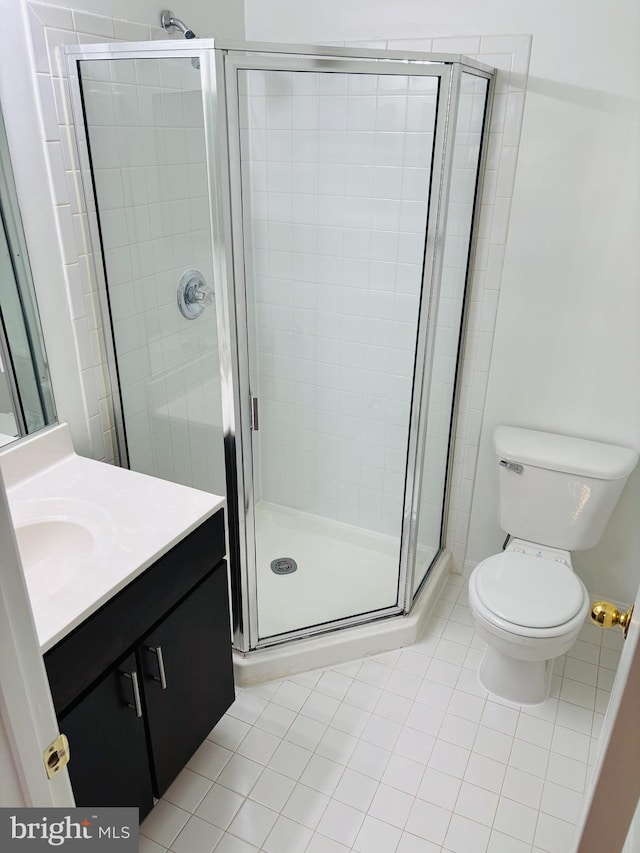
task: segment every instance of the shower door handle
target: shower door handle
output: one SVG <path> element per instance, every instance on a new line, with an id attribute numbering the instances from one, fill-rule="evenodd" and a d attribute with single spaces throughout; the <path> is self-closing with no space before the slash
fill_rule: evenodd
<path id="1" fill-rule="evenodd" d="M 252 431 L 259 431 L 259 405 L 257 397 L 251 396 L 250 400 L 251 402 L 251 427 Z"/>

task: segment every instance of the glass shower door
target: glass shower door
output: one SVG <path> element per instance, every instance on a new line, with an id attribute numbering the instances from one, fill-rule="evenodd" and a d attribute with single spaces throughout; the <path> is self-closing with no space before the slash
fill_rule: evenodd
<path id="1" fill-rule="evenodd" d="M 247 309 L 247 344 L 254 412 L 252 443 L 258 634 L 260 640 L 367 613 L 398 607 L 400 560 L 409 433 L 438 98 L 442 71 L 429 74 L 379 73 L 380 65 L 366 71 L 317 71 L 284 61 L 281 69 L 239 67 L 230 98 L 237 101 L 244 246 L 244 278 Z"/>

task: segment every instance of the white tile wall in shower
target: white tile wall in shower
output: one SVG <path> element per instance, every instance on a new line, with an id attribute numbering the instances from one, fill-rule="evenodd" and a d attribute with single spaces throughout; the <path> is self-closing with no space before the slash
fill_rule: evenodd
<path id="1" fill-rule="evenodd" d="M 413 359 L 417 322 L 437 84 L 437 78 L 253 71 L 243 82 L 243 158 L 250 166 L 245 184 L 245 225 L 250 234 L 249 283 L 257 304 L 258 381 L 262 420 L 260 434 L 263 499 L 398 537 L 400 529 Z"/>
<path id="2" fill-rule="evenodd" d="M 27 3 L 27 11 L 32 48 L 32 61 L 41 113 L 43 135 L 46 145 L 52 194 L 56 208 L 58 235 L 63 253 L 69 310 L 73 318 L 77 363 L 81 375 L 85 415 L 89 426 L 93 457 L 111 462 L 115 459 L 115 437 L 106 376 L 106 360 L 99 334 L 97 294 L 88 247 L 84 206 L 80 191 L 80 179 L 72 143 L 71 119 L 58 48 L 63 45 L 114 40 L 145 40 L 158 37 L 161 30 L 129 21 L 40 3 Z"/>

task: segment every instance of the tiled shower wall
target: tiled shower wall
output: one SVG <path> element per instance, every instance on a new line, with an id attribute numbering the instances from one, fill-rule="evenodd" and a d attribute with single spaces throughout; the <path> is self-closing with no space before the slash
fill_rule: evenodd
<path id="1" fill-rule="evenodd" d="M 188 57 L 158 61 L 154 59 L 86 62 L 82 63 L 83 94 L 99 212 L 130 465 L 131 469 L 221 494 L 225 489 L 215 305 L 208 305 L 199 317 L 187 320 L 177 309 L 176 287 L 185 269 L 196 268 L 211 287 L 213 282 L 204 124 L 200 76 Z"/>
<path id="2" fill-rule="evenodd" d="M 397 537 L 400 533 L 409 414 L 436 106 L 437 78 L 331 73 L 252 71 L 245 82 L 248 120 L 241 151 L 247 165 L 244 209 L 252 244 L 248 266 L 256 303 L 258 390 L 261 406 L 261 473 L 262 499 Z"/>
<path id="3" fill-rule="evenodd" d="M 460 53 L 475 56 L 501 70 L 491 126 L 490 146 L 480 224 L 480 232 L 465 351 L 461 405 L 456 436 L 452 491 L 449 511 L 447 544 L 453 551 L 459 569 L 463 565 L 479 436 L 487 379 L 521 125 L 530 49 L 530 36 L 473 36 L 461 38 L 414 38 L 354 45 Z M 138 41 L 167 36 L 161 31 L 127 21 L 30 2 L 28 8 L 33 47 L 34 72 L 39 91 L 44 139 L 47 145 L 52 191 L 57 210 L 59 235 L 64 257 L 70 308 L 74 320 L 78 365 L 83 381 L 86 415 L 90 428 L 95 459 L 114 460 L 114 434 L 97 318 L 95 285 L 87 249 L 85 216 L 78 190 L 78 177 L 72 153 L 70 120 L 56 54 L 58 45 L 116 40 Z"/>

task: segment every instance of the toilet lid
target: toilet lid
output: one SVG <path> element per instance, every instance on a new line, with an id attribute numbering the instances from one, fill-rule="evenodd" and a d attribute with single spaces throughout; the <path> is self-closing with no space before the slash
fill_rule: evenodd
<path id="1" fill-rule="evenodd" d="M 504 620 L 523 627 L 548 628 L 559 626 L 569 621 L 579 613 L 584 601 L 584 588 L 580 580 L 570 568 L 561 562 L 512 551 L 507 551 L 489 558 L 476 568 L 476 589 L 479 599 L 485 607 Z"/>

